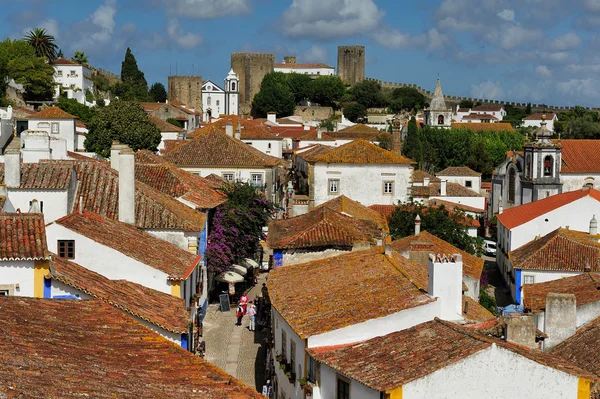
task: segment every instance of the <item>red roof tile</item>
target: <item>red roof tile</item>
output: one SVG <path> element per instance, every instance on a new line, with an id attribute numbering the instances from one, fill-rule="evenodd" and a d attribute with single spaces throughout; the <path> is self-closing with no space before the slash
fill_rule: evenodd
<path id="1" fill-rule="evenodd" d="M 411 165 L 416 163 L 410 159 L 400 155 L 397 155 L 365 140 L 360 139 L 348 143 L 336 148 L 329 152 L 315 157 L 313 162 L 324 163 L 338 163 L 361 164 L 406 164 Z"/>
<path id="2" fill-rule="evenodd" d="M 462 119 L 465 120 L 481 120 L 485 119 L 490 120 L 497 120 L 499 119 L 494 116 L 489 114 L 485 114 L 471 113 L 471 114 L 463 116 Z"/>
<path id="3" fill-rule="evenodd" d="M 387 233 L 389 230 L 387 219 L 380 213 L 363 205 L 359 202 L 351 199 L 344 195 L 341 195 L 324 203 L 315 208 L 316 209 L 324 207 L 334 210 L 340 213 L 348 215 L 356 219 L 376 224 L 379 230 Z"/>
<path id="4" fill-rule="evenodd" d="M 51 62 L 52 65 L 82 65 L 70 59 L 64 58 L 66 57 L 60 57 L 62 58 L 58 58 Z"/>
<path id="5" fill-rule="evenodd" d="M 59 108 L 60 107 L 48 107 L 43 109 L 36 114 L 29 117 L 29 119 L 77 119 L 77 117 L 66 112 Z"/>
<path id="6" fill-rule="evenodd" d="M 542 116 L 545 116 L 545 120 L 550 121 L 554 119 L 555 116 L 556 118 L 556 114 L 552 113 L 535 113 L 522 119 L 523 120 L 542 120 Z"/>
<path id="7" fill-rule="evenodd" d="M 281 140 L 282 138 L 275 135 L 264 125 L 253 120 L 243 119 L 242 117 L 235 115 L 227 115 L 220 119 L 201 128 L 189 133 L 187 138 L 192 139 L 202 134 L 216 130 L 222 133 L 226 133 L 226 124 L 231 123 L 234 134 L 238 127 L 238 122 L 240 125 L 240 138 L 243 140 Z"/>
<path id="8" fill-rule="evenodd" d="M 155 116 L 151 115 L 150 114 L 149 118 L 152 123 L 156 126 L 158 127 L 161 132 L 184 132 L 185 130 L 179 127 L 165 121 Z"/>
<path id="9" fill-rule="evenodd" d="M 561 140 L 559 144 L 562 144 L 561 163 L 561 173 L 600 173 L 600 140 Z"/>
<path id="10" fill-rule="evenodd" d="M 73 166 L 61 164 L 37 163 L 21 163 L 21 185 L 17 188 L 24 189 L 47 190 L 67 190 L 73 176 Z M 0 184 L 4 184 L 4 164 L 0 164 Z"/>
<path id="11" fill-rule="evenodd" d="M 466 123 L 452 122 L 452 128 L 459 129 L 464 129 L 474 131 L 514 131 L 513 126 L 508 122 L 472 123 Z"/>
<path id="12" fill-rule="evenodd" d="M 311 348 L 306 351 L 318 361 L 324 363 L 338 372 L 359 382 L 376 391 L 385 391 L 394 389 L 465 359 L 478 352 L 490 348 L 493 344 L 544 365 L 569 374 L 598 380 L 588 372 L 560 358 L 547 353 L 483 336 L 463 327 L 436 318 L 434 321 L 420 324 L 411 328 L 343 347 L 325 347 Z M 469 377 L 465 376 L 465 383 Z"/>
<path id="13" fill-rule="evenodd" d="M 600 274 L 589 272 L 570 277 L 566 277 L 555 280 L 542 283 L 526 284 L 522 286 L 523 296 L 523 304 L 525 309 L 531 312 L 539 312 L 545 310 L 546 302 L 546 297 L 549 293 L 568 294 L 574 294 L 576 297 L 576 303 L 578 307 L 586 304 L 600 301 Z"/>
<path id="14" fill-rule="evenodd" d="M 72 262 L 53 254 L 51 265 L 51 278 L 68 285 L 95 298 L 100 299 L 121 310 L 151 323 L 168 331 L 180 334 L 188 333 L 190 322 L 184 299 L 151 289 L 135 283 L 124 280 L 112 280 Z"/>
<path id="15" fill-rule="evenodd" d="M 457 167 L 448 167 L 441 171 L 436 173 L 436 176 L 445 176 L 478 177 L 482 175 L 479 173 L 466 166 L 459 166 Z"/>
<path id="16" fill-rule="evenodd" d="M 432 182 L 427 186 L 412 186 L 411 190 L 413 197 L 420 197 L 441 196 L 441 181 L 439 182 Z M 451 197 L 480 197 L 481 195 L 471 189 L 465 187 L 457 183 L 447 182 L 446 185 L 446 196 Z"/>
<path id="17" fill-rule="evenodd" d="M 374 210 L 378 212 L 386 218 L 388 221 L 390 217 L 393 212 L 396 208 L 396 205 L 386 205 L 374 204 L 369 206 L 369 208 Z"/>
<path id="18" fill-rule="evenodd" d="M 503 109 L 503 105 L 479 105 L 481 106 L 474 107 L 471 111 L 486 112 L 499 112 Z"/>
<path id="19" fill-rule="evenodd" d="M 333 147 L 320 144 L 312 145 L 311 148 L 304 150 L 305 147 L 301 149 L 298 149 L 296 153 L 296 157 L 299 157 L 303 159 L 307 162 L 314 162 L 315 158 L 321 155 L 326 154 L 333 150 L 335 148 Z M 298 150 L 302 150 L 301 152 Z"/>
<path id="20" fill-rule="evenodd" d="M 483 322 L 497 318 L 494 315 L 480 304 L 469 296 L 463 295 L 462 299 L 463 305 L 463 317 L 469 321 L 478 322 Z"/>
<path id="21" fill-rule="evenodd" d="M 305 134 L 306 135 L 300 137 L 299 140 L 304 141 L 335 141 L 335 139 L 327 134 L 327 132 L 323 132 L 321 133 L 321 137 L 319 139 L 319 134 L 316 130 L 312 130 Z"/>
<path id="22" fill-rule="evenodd" d="M 426 172 L 421 170 L 414 170 L 413 173 L 412 179 L 413 183 L 416 182 L 420 182 L 420 183 L 424 182 L 424 178 L 429 178 L 431 183 L 432 182 L 439 182 L 442 180 L 437 177 Z"/>
<path id="23" fill-rule="evenodd" d="M 34 398 L 90 397 L 95 398 L 149 398 L 256 399 L 263 398 L 255 390 L 199 357 L 168 341 L 149 329 L 104 302 L 96 300 L 68 301 L 14 297 L 1 297 L 0 304 L 2 311 L 0 315 L 0 358 L 0 396 Z"/>
<path id="24" fill-rule="evenodd" d="M 168 274 L 170 279 L 184 279 L 188 277 L 199 261 L 199 257 L 166 241 L 162 240 L 131 225 L 110 219 L 99 215 L 85 211 L 81 213 L 75 212 L 53 222 L 79 234 L 89 238 L 98 243 L 120 252 L 127 256 Z"/>
<path id="25" fill-rule="evenodd" d="M 600 376 L 600 318 L 597 318 L 578 329 L 576 333 L 551 349 L 552 355 L 558 356 L 584 369 L 589 371 L 597 376 Z"/>
<path id="26" fill-rule="evenodd" d="M 594 272 L 600 272 L 600 250 L 599 235 L 593 236 L 584 232 L 560 228 L 542 237 L 530 242 L 509 253 L 509 258 L 514 268 L 528 270 L 583 271 L 588 264 Z"/>
<path id="27" fill-rule="evenodd" d="M 400 266 L 411 262 L 395 253 L 392 259 L 381 253 L 381 246 L 371 250 L 358 251 L 307 263 L 278 268 L 271 272 L 267 283 L 272 304 L 300 337 L 305 338 L 392 314 L 434 301 L 406 277 Z M 361 287 L 361 296 L 357 299 L 356 287 Z"/>
<path id="28" fill-rule="evenodd" d="M 505 228 L 510 229 L 514 228 L 528 222 L 549 212 L 559 208 L 572 202 L 588 196 L 600 202 L 600 192 L 592 188 L 590 189 L 584 188 L 584 189 L 568 192 L 551 196 L 543 199 L 518 206 L 506 210 L 502 213 L 496 215 L 497 219 Z"/>
<path id="29" fill-rule="evenodd" d="M 49 254 L 47 246 L 43 214 L 13 213 L 0 213 L 0 261 L 27 260 L 36 260 L 49 259 Z"/>
<path id="30" fill-rule="evenodd" d="M 335 68 L 322 63 L 307 63 L 303 64 L 297 63 L 299 64 L 293 63 L 275 63 L 273 68 L 295 69 L 321 69 L 325 68 L 329 69 L 333 69 Z"/>
<path id="31" fill-rule="evenodd" d="M 461 204 L 449 201 L 445 201 L 438 198 L 434 198 L 429 201 L 429 206 L 436 206 L 443 205 L 447 208 L 453 210 L 457 209 L 462 211 L 469 212 L 478 213 L 482 213 L 485 211 L 484 209 L 472 207 L 464 204 Z"/>

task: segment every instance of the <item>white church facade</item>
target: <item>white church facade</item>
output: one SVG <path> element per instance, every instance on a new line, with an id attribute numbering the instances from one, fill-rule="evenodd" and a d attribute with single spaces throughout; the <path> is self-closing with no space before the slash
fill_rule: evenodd
<path id="1" fill-rule="evenodd" d="M 203 122 L 210 122 L 215 119 L 219 119 L 219 115 L 239 115 L 239 80 L 232 68 L 224 81 L 224 88 L 222 88 L 210 80 L 204 81 L 202 88 L 202 98 Z"/>

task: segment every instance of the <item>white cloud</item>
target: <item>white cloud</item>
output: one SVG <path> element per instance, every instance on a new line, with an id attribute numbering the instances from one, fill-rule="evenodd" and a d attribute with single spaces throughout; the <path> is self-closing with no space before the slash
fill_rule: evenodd
<path id="1" fill-rule="evenodd" d="M 570 52 L 562 51 L 559 51 L 555 52 L 540 52 L 536 54 L 542 59 L 542 60 L 557 63 L 564 63 L 570 60 L 572 60 L 573 56 Z"/>
<path id="2" fill-rule="evenodd" d="M 304 56 L 304 60 L 308 63 L 326 63 L 328 58 L 327 55 L 327 50 L 323 47 L 315 45 L 308 49 Z"/>
<path id="3" fill-rule="evenodd" d="M 383 27 L 372 34 L 372 37 L 376 42 L 385 47 L 395 49 L 399 49 L 411 47 L 421 47 L 430 50 L 436 50 L 442 47 L 448 40 L 446 36 L 440 33 L 437 29 L 433 28 L 422 34 L 417 36 L 413 36 L 407 33 L 400 32 L 399 30 L 387 27 Z"/>
<path id="4" fill-rule="evenodd" d="M 557 91 L 565 96 L 569 96 L 573 98 L 583 98 L 597 99 L 600 88 L 600 82 L 598 79 L 590 78 L 577 79 L 573 78 L 565 81 L 560 81 L 556 83 Z"/>
<path id="5" fill-rule="evenodd" d="M 110 44 L 112 40 L 115 27 L 115 17 L 117 13 L 116 0 L 105 0 L 104 4 L 99 7 L 85 20 L 80 23 L 75 25 L 73 31 L 77 32 L 76 38 L 80 38 L 71 45 L 73 49 L 93 52 L 100 46 Z"/>
<path id="6" fill-rule="evenodd" d="M 510 9 L 504 9 L 498 13 L 497 14 L 498 17 L 505 21 L 510 22 L 514 22 L 515 17 L 515 13 L 514 10 Z"/>
<path id="7" fill-rule="evenodd" d="M 552 75 L 552 71 L 547 67 L 543 65 L 540 65 L 535 68 L 535 73 L 543 77 L 549 77 Z"/>
<path id="8" fill-rule="evenodd" d="M 375 4 L 372 0 L 293 0 L 291 6 L 283 13 L 281 24 L 283 33 L 289 38 L 327 40 L 367 33 L 371 31 L 378 26 L 384 14 Z"/>
<path id="9" fill-rule="evenodd" d="M 571 50 L 577 48 L 581 44 L 581 40 L 577 34 L 573 33 L 568 33 L 561 36 L 557 37 L 552 41 L 551 46 L 554 50 L 560 51 Z"/>
<path id="10" fill-rule="evenodd" d="M 476 23 L 465 21 L 464 20 L 460 21 L 457 18 L 448 16 L 442 19 L 438 22 L 437 26 L 441 29 L 459 31 L 472 31 L 481 29 L 482 25 Z"/>
<path id="11" fill-rule="evenodd" d="M 211 19 L 228 16 L 236 16 L 251 13 L 250 0 L 161 0 L 168 14 L 186 18 L 197 19 Z"/>
<path id="12" fill-rule="evenodd" d="M 185 49 L 189 49 L 194 48 L 203 43 L 204 40 L 201 35 L 188 32 L 187 33 L 182 30 L 177 19 L 175 18 L 170 18 L 167 22 L 167 34 L 170 39 L 175 42 L 178 47 Z"/>
<path id="13" fill-rule="evenodd" d="M 600 0 L 584 0 L 583 4 L 584 4 L 585 9 L 592 12 L 600 12 Z"/>
<path id="14" fill-rule="evenodd" d="M 471 95 L 476 98 L 489 99 L 502 99 L 504 96 L 504 90 L 498 81 L 486 81 L 479 84 L 475 84 L 471 85 Z"/>
<path id="15" fill-rule="evenodd" d="M 512 50 L 518 48 L 527 43 L 538 43 L 543 37 L 542 31 L 534 28 L 525 28 L 519 25 L 505 24 L 499 29 L 492 30 L 485 35 L 486 40 L 492 44 L 500 47 L 505 50 Z"/>
<path id="16" fill-rule="evenodd" d="M 60 29 L 57 20 L 49 18 L 38 23 L 34 26 L 30 26 L 24 29 L 23 30 L 23 36 L 27 35 L 31 31 L 35 28 L 45 29 L 47 33 L 51 35 L 58 40 L 60 36 Z"/>

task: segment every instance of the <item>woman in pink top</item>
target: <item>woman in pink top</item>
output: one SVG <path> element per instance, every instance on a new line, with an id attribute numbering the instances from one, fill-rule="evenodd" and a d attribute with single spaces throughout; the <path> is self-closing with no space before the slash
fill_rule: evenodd
<path id="1" fill-rule="evenodd" d="M 246 294 L 245 293 L 240 297 L 239 304 L 240 305 L 241 305 L 243 309 L 244 314 L 248 313 L 247 312 L 248 298 Z"/>

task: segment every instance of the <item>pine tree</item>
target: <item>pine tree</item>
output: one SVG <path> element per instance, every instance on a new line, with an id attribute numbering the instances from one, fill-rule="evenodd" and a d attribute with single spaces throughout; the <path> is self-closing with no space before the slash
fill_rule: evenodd
<path id="1" fill-rule="evenodd" d="M 131 48 L 127 48 L 123 63 L 122 64 L 121 75 L 121 79 L 125 87 L 125 91 L 128 92 L 127 97 L 140 101 L 146 101 L 148 98 L 148 85 L 143 72 L 139 70 L 136 59 L 130 49 Z"/>

